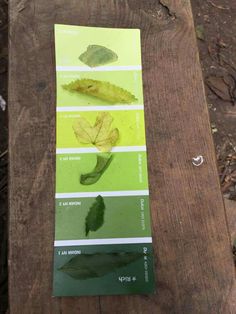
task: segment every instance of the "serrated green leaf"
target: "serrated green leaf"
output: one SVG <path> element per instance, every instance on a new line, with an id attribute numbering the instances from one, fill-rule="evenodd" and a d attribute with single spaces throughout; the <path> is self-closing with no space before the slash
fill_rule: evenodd
<path id="1" fill-rule="evenodd" d="M 98 98 L 107 102 L 111 104 L 123 103 L 128 104 L 135 102 L 137 100 L 135 96 L 133 95 L 128 91 L 120 87 L 105 81 L 102 81 L 90 79 L 79 79 L 65 85 L 63 85 L 63 88 L 69 91 L 73 92 L 77 92 L 89 95 Z"/>
<path id="2" fill-rule="evenodd" d="M 91 67 L 94 67 L 103 65 L 114 62 L 118 60 L 118 57 L 116 53 L 109 49 L 103 46 L 99 45 L 89 45 L 87 48 L 87 50 L 79 56 L 80 61 L 81 61 L 85 64 Z"/>
<path id="3" fill-rule="evenodd" d="M 134 262 L 143 256 L 143 253 L 131 252 L 121 252 L 119 253 L 105 253 L 85 254 L 77 255 L 74 257 L 61 267 L 58 270 L 63 272 L 75 279 L 79 280 L 83 280 L 91 278 L 102 277 L 107 274 L 113 272 L 122 267 L 124 267 Z"/>
<path id="4" fill-rule="evenodd" d="M 110 155 L 99 155 L 101 154 L 97 155 L 97 162 L 95 167 L 92 171 L 92 172 L 85 174 L 81 174 L 80 179 L 80 183 L 84 185 L 90 185 L 96 183 L 100 178 L 105 171 L 109 166 L 113 158 L 113 155 L 109 154 Z"/>
<path id="5" fill-rule="evenodd" d="M 102 196 L 98 195 L 96 198 L 96 200 L 92 205 L 90 208 L 85 220 L 85 232 L 86 236 L 88 235 L 89 231 L 96 231 L 103 225 L 104 221 L 104 217 L 105 205 Z"/>

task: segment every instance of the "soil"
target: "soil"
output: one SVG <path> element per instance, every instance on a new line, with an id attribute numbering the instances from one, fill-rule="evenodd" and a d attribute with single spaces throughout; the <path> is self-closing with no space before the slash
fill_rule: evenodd
<path id="1" fill-rule="evenodd" d="M 192 0 L 192 5 L 201 63 L 205 83 L 206 93 L 217 157 L 219 169 L 219 175 L 222 187 L 222 192 L 227 199 L 226 206 L 229 223 L 232 229 L 232 242 L 235 242 L 236 218 L 236 175 L 236 82 L 236 1 L 230 0 Z M 5 313 L 7 308 L 7 195 L 7 136 L 8 132 L 7 125 L 7 110 L 3 111 L 0 105 L 0 313 Z M 7 12 L 8 0 L 0 0 L 0 95 L 7 101 L 7 61 L 8 57 L 7 40 L 8 23 Z M 236 244 L 233 251 L 236 256 Z"/>
<path id="2" fill-rule="evenodd" d="M 192 5 L 201 63 L 205 85 L 213 136 L 214 140 L 219 168 L 219 173 L 222 186 L 222 191 L 225 197 L 236 200 L 236 192 L 235 188 L 236 174 L 236 130 L 235 126 L 236 120 L 236 39 L 235 35 L 236 31 L 236 2 L 231 0 L 193 0 Z"/>
<path id="3" fill-rule="evenodd" d="M 205 85 L 206 94 L 216 152 L 219 172 L 219 177 L 225 202 L 225 207 L 229 230 L 231 236 L 232 248 L 235 264 L 236 266 L 236 165 L 236 67 L 236 1 L 228 0 L 191 0 L 192 7 L 201 63 Z"/>

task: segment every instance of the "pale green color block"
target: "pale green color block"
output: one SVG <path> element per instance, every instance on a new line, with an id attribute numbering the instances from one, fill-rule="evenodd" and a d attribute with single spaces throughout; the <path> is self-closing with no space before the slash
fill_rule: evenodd
<path id="1" fill-rule="evenodd" d="M 84 192 L 111 191 L 128 190 L 143 190 L 148 189 L 146 161 L 146 152 L 124 152 L 122 153 L 113 153 L 113 159 L 111 163 L 97 182 L 91 185 L 82 185 L 80 182 L 80 175 L 91 172 L 96 164 L 96 153 L 91 153 L 75 154 L 65 155 L 61 154 L 57 155 L 56 170 L 57 175 L 56 184 L 56 193 Z"/>
<path id="2" fill-rule="evenodd" d="M 113 121 L 110 130 L 118 127 L 119 133 L 119 140 L 117 141 L 115 146 L 141 146 L 145 145 L 144 115 L 142 110 L 137 111 L 111 111 L 110 114 L 113 118 Z M 95 147 L 91 144 L 81 144 L 77 139 L 74 133 L 73 126 L 74 122 L 79 118 L 84 118 L 93 126 L 95 122 L 96 118 L 99 114 L 99 112 L 94 111 L 92 112 L 57 112 L 57 148 L 66 148 L 89 147 Z"/>
<path id="3" fill-rule="evenodd" d="M 101 105 L 106 106 L 111 105 L 116 106 L 106 101 L 93 96 L 92 96 L 77 92 L 72 92 L 64 89 L 63 86 L 72 82 L 78 79 L 90 79 L 108 82 L 124 89 L 128 91 L 138 99 L 136 101 L 128 105 L 132 106 L 132 104 L 143 104 L 142 80 L 141 71 L 109 71 L 105 72 L 57 72 L 57 106 L 97 106 Z"/>
<path id="4" fill-rule="evenodd" d="M 59 66 L 85 66 L 85 64 L 79 60 L 79 56 L 86 50 L 89 45 L 102 45 L 114 51 L 118 56 L 118 60 L 110 65 L 122 66 L 131 65 L 141 65 L 141 55 L 140 34 L 140 30 L 136 29 L 100 28 L 77 26 L 67 25 L 55 25 L 56 55 L 56 64 Z"/>

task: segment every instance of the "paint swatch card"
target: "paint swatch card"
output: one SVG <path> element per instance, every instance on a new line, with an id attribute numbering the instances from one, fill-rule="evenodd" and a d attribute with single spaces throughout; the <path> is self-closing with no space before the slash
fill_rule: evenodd
<path id="1" fill-rule="evenodd" d="M 141 294 L 154 293 L 154 277 L 152 243 L 150 219 L 147 162 L 145 136 L 143 91 L 142 84 L 140 30 L 135 29 L 122 29 L 55 25 L 57 112 L 56 134 L 57 138 L 56 155 L 56 190 L 55 199 L 56 209 L 55 230 L 53 296 L 62 296 Z"/>

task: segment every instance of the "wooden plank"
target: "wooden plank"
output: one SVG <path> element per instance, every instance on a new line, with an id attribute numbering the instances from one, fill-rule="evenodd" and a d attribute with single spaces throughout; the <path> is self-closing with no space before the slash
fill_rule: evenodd
<path id="1" fill-rule="evenodd" d="M 233 313 L 232 302 L 227 306 L 227 299 L 232 293 L 234 270 L 224 208 L 217 176 L 217 170 L 199 61 L 189 0 L 167 0 L 159 2 L 155 0 L 88 0 L 26 1 L 10 0 L 10 34 L 9 102 L 10 198 L 9 233 L 10 305 L 11 313 L 170 313 Z M 51 298 L 54 215 L 55 109 L 55 77 L 53 23 L 113 27 L 133 27 L 141 28 L 146 119 L 150 185 L 156 272 L 157 276 L 157 294 L 150 296 L 129 296 L 69 298 Z M 194 167 L 190 160 L 197 155 L 203 155 L 205 160 L 202 166 Z"/>

